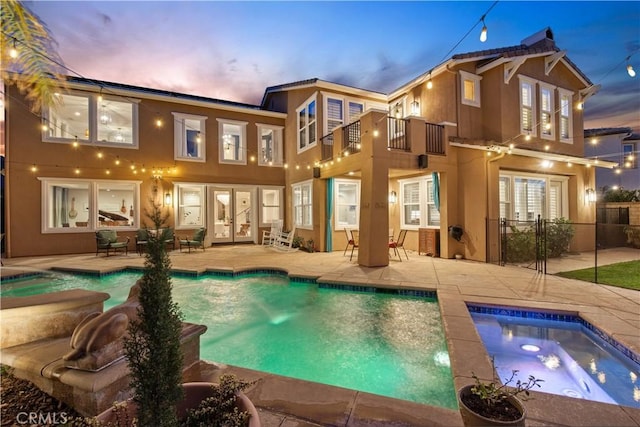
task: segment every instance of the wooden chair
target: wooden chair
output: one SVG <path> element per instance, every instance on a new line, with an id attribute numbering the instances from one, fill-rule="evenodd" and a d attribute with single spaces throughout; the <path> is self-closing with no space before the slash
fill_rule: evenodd
<path id="1" fill-rule="evenodd" d="M 128 253 L 128 246 L 130 239 L 129 237 L 125 237 L 126 240 L 120 240 L 115 230 L 100 230 L 95 232 L 96 238 L 96 257 L 100 251 L 106 251 L 108 257 L 111 250 L 115 253 L 119 250 L 124 251 L 126 256 Z"/>
<path id="2" fill-rule="evenodd" d="M 276 239 L 282 232 L 283 220 L 275 220 L 272 221 L 270 230 L 264 230 L 262 238 L 262 246 L 266 245 L 271 246 L 275 243 Z"/>
<path id="3" fill-rule="evenodd" d="M 393 249 L 395 254 L 399 257 L 400 261 L 402 261 L 398 248 L 401 248 L 404 252 L 407 259 L 408 261 L 408 256 L 406 251 L 404 247 L 404 241 L 406 237 L 407 231 L 408 230 L 403 230 L 401 229 L 397 240 L 389 242 L 389 249 Z"/>
<path id="4" fill-rule="evenodd" d="M 205 246 L 204 242 L 206 235 L 206 228 L 200 228 L 194 232 L 192 239 L 186 238 L 179 238 L 180 253 L 182 250 L 183 246 L 187 246 L 189 253 L 191 248 L 197 248 L 199 247 L 205 250 Z"/>
<path id="5" fill-rule="evenodd" d="M 273 246 L 274 247 L 279 250 L 285 250 L 289 251 L 298 249 L 293 248 L 293 240 L 295 236 L 295 231 L 296 227 L 294 226 L 291 231 L 287 232 L 281 232 L 275 239 Z"/>

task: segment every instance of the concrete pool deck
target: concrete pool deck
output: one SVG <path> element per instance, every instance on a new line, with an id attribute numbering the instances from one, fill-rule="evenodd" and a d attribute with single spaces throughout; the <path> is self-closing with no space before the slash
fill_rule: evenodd
<path id="1" fill-rule="evenodd" d="M 235 245 L 209 248 L 205 251 L 187 252 L 172 251 L 170 255 L 173 270 L 203 272 L 209 269 L 231 271 L 260 268 L 280 268 L 295 276 L 312 277 L 325 281 L 348 284 L 366 284 L 381 287 L 427 289 L 437 291 L 450 354 L 451 364 L 456 389 L 471 382 L 471 370 L 482 378 L 491 379 L 490 361 L 464 303 L 503 305 L 532 309 L 560 311 L 578 314 L 636 353 L 640 353 L 640 292 L 573 280 L 551 275 L 543 275 L 529 269 L 509 266 L 504 267 L 471 261 L 433 258 L 409 252 L 409 261 L 391 260 L 388 267 L 368 268 L 359 266 L 340 251 L 330 253 L 282 252 L 256 245 Z M 193 378 L 211 378 L 223 371 L 235 371 L 247 379 L 261 378 L 260 382 L 247 393 L 259 409 L 264 426 L 311 426 L 315 425 L 356 426 L 390 425 L 397 426 L 450 426 L 463 425 L 458 411 L 434 407 L 238 368 L 203 363 L 194 369 Z M 528 426 L 640 426 L 640 409 L 612 405 L 543 393 L 534 393 L 534 399 L 526 402 Z M 2 277 L 57 268 L 105 273 L 123 268 L 143 266 L 144 258 L 133 253 L 108 257 L 92 254 L 3 259 Z M 599 265 L 630 260 L 640 260 L 640 251 L 631 249 L 598 251 Z M 589 256 L 582 256 L 561 265 L 563 270 L 588 267 Z M 548 264 L 548 272 L 558 272 L 560 267 Z"/>

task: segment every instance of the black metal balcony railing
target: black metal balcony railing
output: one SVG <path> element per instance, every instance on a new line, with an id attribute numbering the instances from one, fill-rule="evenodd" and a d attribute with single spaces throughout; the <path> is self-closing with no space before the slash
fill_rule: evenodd
<path id="1" fill-rule="evenodd" d="M 343 142 L 342 147 L 343 151 L 347 151 L 351 154 L 360 152 L 361 148 L 361 124 L 359 120 L 342 128 L 343 132 Z"/>
<path id="2" fill-rule="evenodd" d="M 445 148 L 443 139 L 444 135 L 444 126 L 430 123 L 426 123 L 426 154 L 432 154 L 445 155 Z"/>
<path id="3" fill-rule="evenodd" d="M 409 120 L 400 118 L 388 117 L 388 148 L 394 150 L 411 151 L 410 137 L 409 132 Z"/>
<path id="4" fill-rule="evenodd" d="M 331 134 L 326 135 L 321 138 L 321 149 L 322 161 L 332 160 L 333 156 L 333 146 L 334 142 L 333 133 L 329 133 Z"/>

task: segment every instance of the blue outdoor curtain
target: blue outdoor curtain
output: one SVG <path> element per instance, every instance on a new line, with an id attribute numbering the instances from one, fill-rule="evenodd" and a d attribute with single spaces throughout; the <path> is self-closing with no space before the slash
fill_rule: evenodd
<path id="1" fill-rule="evenodd" d="M 433 188 L 433 196 L 434 204 L 439 213 L 440 211 L 440 205 L 439 184 L 439 174 L 436 172 L 432 172 Z"/>
<path id="2" fill-rule="evenodd" d="M 331 253 L 332 249 L 332 227 L 333 205 L 333 198 L 334 178 L 328 178 L 327 181 L 327 185 L 326 220 L 326 251 Z"/>

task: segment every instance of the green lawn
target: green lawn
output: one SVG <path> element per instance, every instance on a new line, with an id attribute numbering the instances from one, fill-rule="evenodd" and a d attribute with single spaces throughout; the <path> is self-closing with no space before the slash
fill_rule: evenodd
<path id="1" fill-rule="evenodd" d="M 605 284 L 629 289 L 640 290 L 640 261 L 630 261 L 609 265 L 599 266 L 597 270 L 597 282 L 601 284 Z M 559 276 L 586 281 L 594 282 L 595 274 L 595 268 L 584 269 L 558 273 Z"/>

